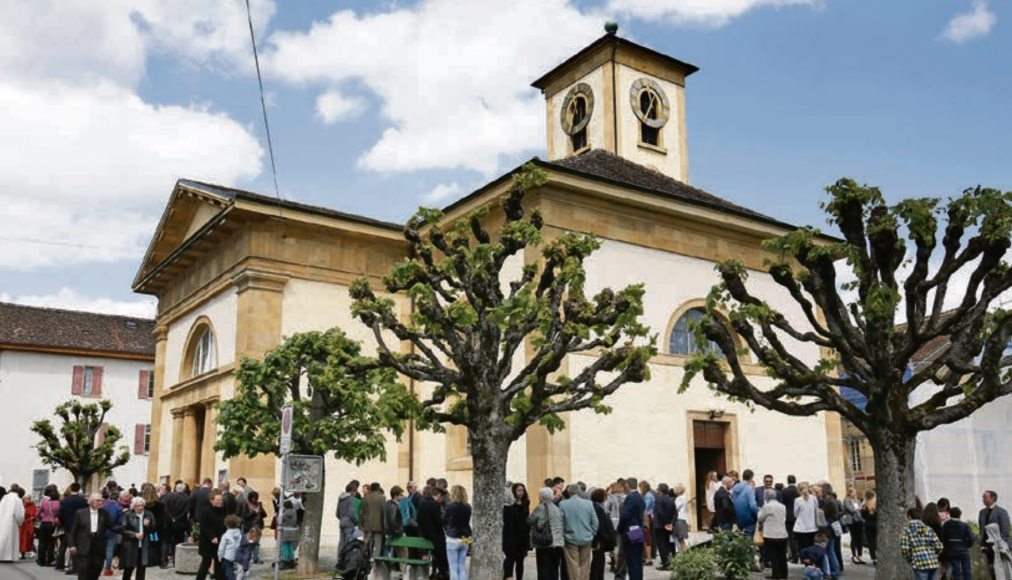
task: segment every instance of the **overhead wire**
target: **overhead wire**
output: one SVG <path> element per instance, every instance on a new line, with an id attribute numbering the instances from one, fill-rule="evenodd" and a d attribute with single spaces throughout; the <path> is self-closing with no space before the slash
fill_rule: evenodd
<path id="1" fill-rule="evenodd" d="M 245 0 L 247 15 L 255 67 L 257 76 L 263 120 L 271 165 L 274 189 L 278 201 L 279 217 L 281 214 L 281 205 L 282 199 L 280 195 L 274 151 L 265 100 L 261 69 L 257 50 L 250 0 Z"/>

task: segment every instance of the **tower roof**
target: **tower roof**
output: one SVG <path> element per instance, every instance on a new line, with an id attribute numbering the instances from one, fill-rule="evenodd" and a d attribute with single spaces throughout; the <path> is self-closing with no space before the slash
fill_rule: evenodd
<path id="1" fill-rule="evenodd" d="M 533 82 L 532 86 L 544 91 L 557 79 L 565 75 L 585 61 L 597 61 L 594 57 L 600 54 L 607 60 L 614 59 L 639 69 L 636 65 L 651 61 L 674 70 L 684 78 L 698 71 L 698 67 L 618 36 L 614 34 L 605 34 Z"/>

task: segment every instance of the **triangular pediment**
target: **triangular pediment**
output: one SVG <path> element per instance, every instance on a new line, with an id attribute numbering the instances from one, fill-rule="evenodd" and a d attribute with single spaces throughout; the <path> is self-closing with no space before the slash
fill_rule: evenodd
<path id="1" fill-rule="evenodd" d="M 148 272 L 167 258 L 188 239 L 199 231 L 221 213 L 232 200 L 225 196 L 221 196 L 194 188 L 187 187 L 184 182 L 177 182 L 160 220 L 135 278 L 135 285 Z"/>

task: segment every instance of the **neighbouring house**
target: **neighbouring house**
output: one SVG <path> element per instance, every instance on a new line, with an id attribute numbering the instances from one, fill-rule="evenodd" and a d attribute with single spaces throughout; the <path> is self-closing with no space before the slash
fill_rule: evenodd
<path id="1" fill-rule="evenodd" d="M 806 480 L 828 479 L 840 485 L 844 479 L 839 418 L 834 415 L 790 417 L 718 399 L 700 379 L 685 394 L 678 394 L 685 362 L 696 348 L 691 327 L 716 279 L 714 262 L 735 257 L 751 270 L 751 280 L 775 307 L 801 319 L 804 315 L 765 272 L 763 240 L 791 231 L 796 227 L 688 185 L 685 81 L 697 67 L 608 33 L 534 82 L 546 99 L 547 160 L 531 160 L 547 174 L 547 183 L 524 198 L 526 207 L 542 212 L 547 239 L 571 230 L 598 235 L 603 247 L 587 262 L 587 291 L 645 282 L 645 322 L 657 332 L 659 353 L 651 363 L 651 380 L 622 388 L 610 401 L 615 411 L 603 417 L 588 411 L 565 415 L 566 429 L 553 435 L 536 426 L 511 448 L 507 477 L 534 489 L 552 475 L 600 486 L 621 476 L 685 484 L 695 500 L 690 518 L 695 527 L 701 519 L 702 482 L 707 472 L 753 467 L 784 480 L 789 473 Z M 242 357 L 259 357 L 292 333 L 340 326 L 352 337 L 373 345 L 370 331 L 350 315 L 349 283 L 362 276 L 377 284 L 407 252 L 401 225 L 185 178 L 176 182 L 133 284 L 134 291 L 157 297 L 155 391 L 152 407 L 152 444 L 148 480 L 246 477 L 255 489 L 271 490 L 279 481 L 279 462 L 273 457 L 223 459 L 214 449 L 216 403 L 233 395 L 233 372 Z M 434 476 L 471 486 L 471 464 L 464 429 L 450 426 L 445 433 L 416 432 L 388 442 L 387 459 L 358 466 L 328 460 L 325 513 L 332 514 L 346 480 L 377 481 L 387 486 Z M 492 223 L 502 218 L 497 203 L 508 190 L 517 167 L 444 208 L 447 223 L 487 205 Z M 814 366 L 823 355 L 812 345 L 799 345 L 796 354 Z M 574 375 L 594 360 L 591 356 L 572 356 L 567 371 Z M 337 539 L 337 521 L 324 518 L 323 540 Z M 748 365 L 757 382 L 771 381 L 759 365 Z M 509 276 L 520 277 L 522 257 L 508 263 Z M 393 296 L 407 317 L 412 304 L 405 296 Z"/>
<path id="2" fill-rule="evenodd" d="M 15 482 L 27 489 L 39 489 L 50 483 L 57 484 L 61 489 L 73 481 L 71 474 L 63 469 L 56 470 L 42 463 L 34 447 L 40 438 L 29 430 L 33 421 L 49 418 L 59 425 L 52 412 L 59 403 L 76 398 L 86 402 L 108 399 L 114 403 L 105 423 L 118 426 L 123 435 L 122 443 L 130 450 L 130 461 L 109 476 L 125 487 L 134 484 L 139 486 L 146 481 L 150 438 L 151 401 L 153 397 L 155 352 L 154 321 L 147 319 L 0 303 L 0 421 L 0 441 L 5 442 L 0 458 L 0 475 L 5 486 Z M 102 484 L 109 477 L 104 477 L 94 483 Z"/>

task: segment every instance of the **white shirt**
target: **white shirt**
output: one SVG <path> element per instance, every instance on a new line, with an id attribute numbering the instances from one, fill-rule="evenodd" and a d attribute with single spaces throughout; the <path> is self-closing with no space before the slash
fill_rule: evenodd
<path id="1" fill-rule="evenodd" d="M 675 505 L 677 510 L 677 519 L 679 520 L 688 521 L 687 516 L 688 516 L 687 509 L 687 494 L 683 493 L 682 495 L 676 497 L 675 501 Z"/>
<path id="2" fill-rule="evenodd" d="M 98 510 L 92 509 L 90 511 L 90 530 L 92 534 L 96 534 L 98 531 Z"/>
<path id="3" fill-rule="evenodd" d="M 809 495 L 807 503 L 801 495 L 795 500 L 793 508 L 796 519 L 794 530 L 795 533 L 811 533 L 819 531 L 816 524 L 816 513 L 818 509 L 818 501 L 813 495 Z"/>

